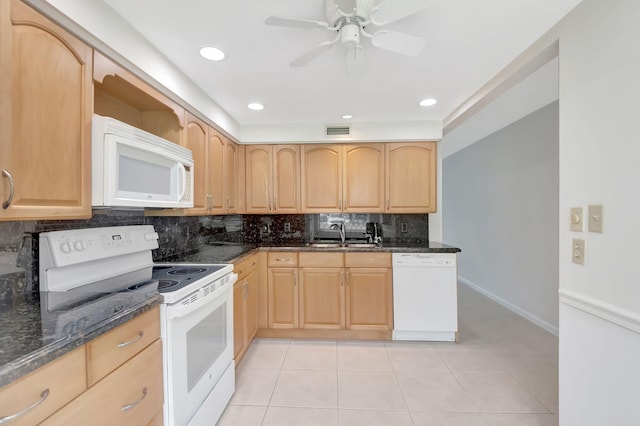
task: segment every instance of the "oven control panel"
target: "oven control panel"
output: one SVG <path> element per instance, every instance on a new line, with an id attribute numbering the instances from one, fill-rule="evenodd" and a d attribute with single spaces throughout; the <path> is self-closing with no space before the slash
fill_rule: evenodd
<path id="1" fill-rule="evenodd" d="M 115 256 L 151 250 L 158 247 L 158 235 L 150 224 L 133 226 L 94 228 L 48 232 L 40 233 L 40 243 L 41 257 L 48 254 L 52 266 L 58 267 L 71 265 L 108 258 Z"/>

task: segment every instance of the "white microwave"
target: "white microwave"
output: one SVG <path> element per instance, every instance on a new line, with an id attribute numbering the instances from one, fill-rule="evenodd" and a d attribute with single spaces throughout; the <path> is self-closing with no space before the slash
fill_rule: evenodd
<path id="1" fill-rule="evenodd" d="M 193 156 L 190 150 L 144 131 L 112 118 L 94 115 L 92 122 L 92 206 L 97 207 L 184 208 L 193 207 Z"/>

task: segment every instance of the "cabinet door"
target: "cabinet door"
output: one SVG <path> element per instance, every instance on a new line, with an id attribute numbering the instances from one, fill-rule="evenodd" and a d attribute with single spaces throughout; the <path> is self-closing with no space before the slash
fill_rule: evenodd
<path id="1" fill-rule="evenodd" d="M 345 329 L 345 291 L 344 284 L 345 276 L 343 268 L 300 268 L 300 327 L 318 329 Z"/>
<path id="2" fill-rule="evenodd" d="M 246 213 L 272 213 L 271 195 L 272 157 L 272 147 L 268 145 L 246 146 L 245 156 L 246 172 Z"/>
<path id="3" fill-rule="evenodd" d="M 375 330 L 392 330 L 393 315 L 392 310 L 392 281 L 391 268 L 347 268 L 346 286 L 347 292 L 346 329 Z"/>
<path id="4" fill-rule="evenodd" d="M 239 280 L 234 283 L 233 292 L 233 305 L 234 349 L 234 359 L 238 360 L 238 355 L 244 350 L 244 317 L 243 313 L 244 293 L 244 289 L 243 282 Z"/>
<path id="5" fill-rule="evenodd" d="M 344 145 L 344 157 L 343 210 L 349 212 L 384 212 L 384 144 L 365 144 L 363 145 Z"/>
<path id="6" fill-rule="evenodd" d="M 420 142 L 418 143 L 387 143 L 386 148 L 386 188 L 387 200 L 386 211 L 392 213 L 428 213 L 436 211 L 436 142 Z"/>
<path id="7" fill-rule="evenodd" d="M 300 147 L 297 145 L 278 145 L 273 147 L 273 200 L 274 208 L 277 213 L 298 213 L 300 209 L 300 196 L 299 192 L 300 172 Z"/>
<path id="8" fill-rule="evenodd" d="M 303 147 L 301 158 L 301 171 L 302 175 L 301 184 L 302 211 L 306 213 L 319 213 L 338 212 L 342 211 L 342 147 L 338 145 L 308 145 Z"/>
<path id="9" fill-rule="evenodd" d="M 245 345 L 247 348 L 257 333 L 258 327 L 257 321 L 258 317 L 258 276 L 255 270 L 246 276 L 244 280 L 245 292 L 245 307 L 244 311 L 245 315 Z"/>
<path id="10" fill-rule="evenodd" d="M 208 186 L 207 182 L 208 178 L 207 173 L 207 125 L 202 121 L 192 115 L 187 113 L 186 118 L 185 132 L 183 140 L 183 145 L 192 151 L 194 163 L 194 207 L 188 212 L 194 214 L 207 214 L 209 205 L 207 198 L 207 194 Z"/>
<path id="11" fill-rule="evenodd" d="M 226 155 L 225 159 L 226 171 L 226 212 L 230 214 L 234 214 L 238 212 L 238 145 L 226 138 L 225 143 L 225 149 Z"/>
<path id="12" fill-rule="evenodd" d="M 224 157 L 225 157 L 225 138 L 216 130 L 209 126 L 208 131 L 207 156 L 207 170 L 209 187 L 208 192 L 211 196 L 210 204 L 211 206 L 211 213 L 216 214 L 224 214 L 226 207 L 226 173 Z"/>
<path id="13" fill-rule="evenodd" d="M 91 216 L 91 158 L 92 76 L 92 49 L 20 1 L 1 1 L 0 23 L 0 170 L 6 171 L 0 178 L 0 196 L 3 202 L 8 200 L 11 192 L 10 174 L 13 179 L 13 199 L 8 209 L 0 209 L 0 219 L 87 218 Z"/>
<path id="14" fill-rule="evenodd" d="M 298 268 L 269 268 L 268 273 L 268 328 L 274 328 L 289 329 L 298 327 Z"/>

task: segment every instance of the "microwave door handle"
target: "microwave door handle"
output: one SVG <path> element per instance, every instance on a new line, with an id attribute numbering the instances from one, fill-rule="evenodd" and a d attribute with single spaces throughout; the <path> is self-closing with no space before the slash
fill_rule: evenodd
<path id="1" fill-rule="evenodd" d="M 182 163 L 178 163 L 178 168 L 182 177 L 182 185 L 181 190 L 178 196 L 178 201 L 182 200 L 185 195 L 187 188 L 187 173 L 185 168 L 183 164 Z"/>

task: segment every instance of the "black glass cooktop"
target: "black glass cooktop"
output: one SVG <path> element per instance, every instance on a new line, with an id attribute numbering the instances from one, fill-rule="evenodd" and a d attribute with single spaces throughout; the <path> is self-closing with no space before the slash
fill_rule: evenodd
<path id="1" fill-rule="evenodd" d="M 158 281 L 158 291 L 162 293 L 172 292 L 192 284 L 205 277 L 216 272 L 224 267 L 219 265 L 208 265 L 204 266 L 200 265 L 178 265 L 172 266 L 169 265 L 165 266 L 153 266 L 152 278 Z"/>

